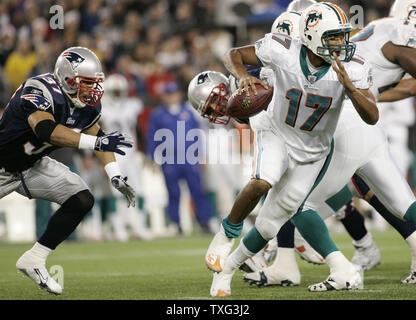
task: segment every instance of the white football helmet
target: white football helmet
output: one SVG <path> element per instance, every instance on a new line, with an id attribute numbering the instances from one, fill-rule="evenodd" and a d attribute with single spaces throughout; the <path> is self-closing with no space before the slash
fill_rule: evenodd
<path id="1" fill-rule="evenodd" d="M 287 11 L 294 11 L 300 13 L 302 13 L 304 10 L 305 9 L 310 6 L 317 3 L 316 1 L 312 0 L 293 0 L 288 6 L 286 10 Z"/>
<path id="2" fill-rule="evenodd" d="M 128 93 L 128 83 L 126 79 L 123 75 L 116 73 L 112 74 L 106 78 L 103 84 L 105 91 L 107 96 L 111 97 L 113 99 L 118 99 L 127 97 Z"/>
<path id="3" fill-rule="evenodd" d="M 63 51 L 57 59 L 54 70 L 54 75 L 61 88 L 75 107 L 82 108 L 87 105 L 93 107 L 99 103 L 104 91 L 100 83 L 104 82 L 104 74 L 102 71 L 101 63 L 95 54 L 89 49 L 82 47 L 72 47 Z"/>
<path id="4" fill-rule="evenodd" d="M 332 52 L 337 51 L 339 59 L 342 61 L 350 61 L 355 52 L 355 44 L 349 41 L 350 33 L 353 29 L 342 9 L 333 3 L 325 2 L 321 2 L 308 7 L 302 14 L 299 27 L 300 29 L 300 37 L 304 45 L 315 54 L 323 58 L 327 63 L 331 63 L 333 61 Z M 340 34 L 344 36 L 344 44 L 329 44 L 329 36 L 338 35 Z"/>
<path id="5" fill-rule="evenodd" d="M 416 0 L 396 0 L 391 7 L 389 15 L 393 17 L 401 19 L 416 20 Z"/>
<path id="6" fill-rule="evenodd" d="M 205 71 L 196 75 L 190 82 L 188 86 L 188 98 L 191 104 L 203 117 L 208 118 L 209 122 L 220 124 L 228 124 L 231 117 L 225 114 L 225 109 L 229 96 L 229 81 L 226 76 L 221 73 L 214 71 Z"/>
<path id="7" fill-rule="evenodd" d="M 288 12 L 286 11 L 276 18 L 271 28 L 271 33 L 276 33 L 285 34 L 290 36 L 294 38 L 299 38 L 299 25 L 301 14 L 296 12 Z"/>

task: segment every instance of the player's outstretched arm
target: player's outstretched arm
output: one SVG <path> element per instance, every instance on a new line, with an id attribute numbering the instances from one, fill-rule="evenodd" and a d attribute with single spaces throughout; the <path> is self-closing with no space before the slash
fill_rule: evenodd
<path id="1" fill-rule="evenodd" d="M 248 46 L 240 47 L 236 48 L 232 48 L 224 55 L 223 62 L 226 68 L 239 82 L 238 95 L 244 90 L 248 96 L 249 95 L 248 91 L 250 87 L 254 92 L 257 96 L 257 91 L 255 85 L 257 83 L 261 85 L 266 89 L 269 89 L 268 85 L 259 79 L 248 74 L 248 73 L 243 65 L 261 66 L 259 62 L 255 53 L 255 47 L 252 45 Z"/>
<path id="2" fill-rule="evenodd" d="M 414 78 L 409 78 L 407 79 L 403 79 L 393 88 L 383 92 L 378 98 L 377 102 L 392 102 L 401 100 L 416 95 L 416 79 Z"/>
<path id="3" fill-rule="evenodd" d="M 94 151 L 97 157 L 103 165 L 109 179 L 113 187 L 123 194 L 127 200 L 129 206 L 135 206 L 135 201 L 136 195 L 134 190 L 127 182 L 127 177 L 123 177 L 120 169 L 113 152 L 108 152 Z M 97 123 L 84 132 L 92 136 L 103 135 L 102 130 L 101 132 L 100 127 Z"/>
<path id="4" fill-rule="evenodd" d="M 332 64 L 332 66 L 336 73 L 337 73 L 338 79 L 345 89 L 345 92 L 351 100 L 355 108 L 362 119 L 367 123 L 371 125 L 376 124 L 379 118 L 379 113 L 374 96 L 373 95 L 370 90 L 357 89 L 353 84 L 350 79 L 344 67 L 335 53 L 334 54 L 335 60 Z"/>
<path id="5" fill-rule="evenodd" d="M 60 147 L 69 147 L 83 149 L 87 149 L 106 152 L 115 152 L 124 155 L 125 153 L 119 148 L 131 148 L 133 144 L 130 138 L 116 132 L 105 135 L 99 137 L 92 135 L 82 133 L 78 133 L 60 124 L 56 123 L 51 113 L 40 111 L 36 111 L 28 116 L 28 122 L 30 126 L 40 140 Z"/>

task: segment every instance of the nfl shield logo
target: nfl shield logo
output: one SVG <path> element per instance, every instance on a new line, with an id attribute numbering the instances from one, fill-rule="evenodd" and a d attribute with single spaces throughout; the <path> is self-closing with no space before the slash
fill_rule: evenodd
<path id="1" fill-rule="evenodd" d="M 312 85 L 315 81 L 316 83 L 317 77 L 313 75 L 309 75 L 308 78 L 309 81 Z"/>

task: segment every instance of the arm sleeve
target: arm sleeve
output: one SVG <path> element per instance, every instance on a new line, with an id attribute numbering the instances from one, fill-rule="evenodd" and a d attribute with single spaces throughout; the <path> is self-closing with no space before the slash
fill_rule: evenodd
<path id="1" fill-rule="evenodd" d="M 290 49 L 292 45 L 292 38 L 288 36 L 281 34 L 277 34 L 267 33 L 265 37 L 259 40 L 255 44 L 255 53 L 259 61 L 263 67 L 268 67 L 272 69 L 276 69 L 280 64 L 284 62 L 285 56 L 289 54 Z"/>
<path id="2" fill-rule="evenodd" d="M 352 66 L 351 70 L 349 74 L 351 81 L 357 89 L 361 89 L 365 90 L 370 88 L 372 85 L 372 72 L 369 63 L 360 57 L 354 56 L 353 61 L 350 62 L 351 66 Z"/>
<path id="3" fill-rule="evenodd" d="M 266 67 L 271 65 L 272 61 L 270 54 L 270 38 L 266 34 L 265 37 L 255 42 L 255 53 L 257 57 L 257 58 L 262 65 Z"/>

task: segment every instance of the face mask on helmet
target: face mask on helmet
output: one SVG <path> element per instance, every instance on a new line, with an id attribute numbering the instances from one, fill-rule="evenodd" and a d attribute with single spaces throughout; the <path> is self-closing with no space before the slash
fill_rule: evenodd
<path id="1" fill-rule="evenodd" d="M 211 123 L 222 124 L 228 124 L 230 120 L 230 116 L 228 116 L 225 112 L 226 107 L 228 99 L 228 90 L 224 83 L 222 83 L 217 86 L 213 88 L 210 94 L 206 100 L 204 105 L 202 107 L 200 112 L 203 117 L 208 119 Z"/>
<path id="2" fill-rule="evenodd" d="M 323 34 L 321 40 L 323 46 L 318 46 L 317 50 L 317 54 L 322 57 L 328 62 L 334 60 L 333 53 L 335 52 L 337 56 L 341 61 L 345 61 L 347 62 L 351 60 L 355 52 L 356 46 L 349 41 L 350 35 L 350 31 L 342 31 L 337 30 L 333 31 L 328 31 Z"/>
<path id="3" fill-rule="evenodd" d="M 81 103 L 91 107 L 95 107 L 100 101 L 104 93 L 104 91 L 101 85 L 104 79 L 103 77 L 98 77 L 92 78 L 78 75 L 72 78 L 68 78 L 66 81 L 68 85 L 71 89 L 76 90 L 76 97 Z"/>

